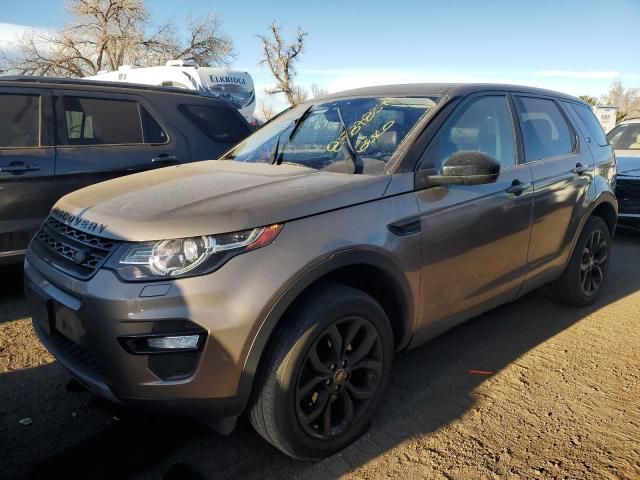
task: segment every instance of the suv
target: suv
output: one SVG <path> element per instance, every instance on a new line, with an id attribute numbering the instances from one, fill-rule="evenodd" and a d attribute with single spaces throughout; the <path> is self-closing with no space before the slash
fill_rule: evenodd
<path id="1" fill-rule="evenodd" d="M 551 282 L 556 298 L 577 306 L 591 304 L 600 294 L 607 275 L 611 237 L 616 224 L 617 206 L 614 194 L 615 158 L 610 145 L 597 142 L 590 107 L 576 98 L 549 91 L 516 86 L 429 84 L 364 88 L 312 100 L 278 116 L 216 161 L 173 167 L 103 183 L 72 193 L 59 201 L 31 243 L 25 261 L 26 288 L 37 334 L 57 359 L 90 390 L 111 400 L 192 416 L 227 428 L 246 409 L 257 432 L 282 451 L 299 459 L 318 459 L 340 450 L 362 434 L 377 409 L 390 376 L 394 352 L 419 345 L 463 321 Z"/>
<path id="2" fill-rule="evenodd" d="M 618 171 L 616 183 L 616 194 L 620 207 L 619 218 L 620 224 L 640 226 L 640 117 L 624 121 L 619 124 L 606 135 L 615 151 L 618 164 Z"/>
<path id="3" fill-rule="evenodd" d="M 91 184 L 127 174 L 173 164 L 216 158 L 250 133 L 250 127 L 241 115 L 227 103 L 177 89 L 107 83 L 83 80 L 70 80 L 34 77 L 0 77 L 0 102 L 2 109 L 0 120 L 0 263 L 21 262 L 29 241 L 57 199 L 72 191 Z"/>

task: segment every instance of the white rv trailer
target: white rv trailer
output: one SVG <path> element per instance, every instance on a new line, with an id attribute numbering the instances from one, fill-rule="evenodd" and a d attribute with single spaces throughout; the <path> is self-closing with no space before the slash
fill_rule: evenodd
<path id="1" fill-rule="evenodd" d="M 254 121 L 255 99 L 255 91 L 252 77 L 246 72 L 223 68 L 199 67 L 192 62 L 181 60 L 168 61 L 165 66 L 143 67 L 122 66 L 116 71 L 102 72 L 85 78 L 95 80 L 133 83 L 162 86 L 178 87 L 197 91 L 203 95 L 209 95 L 228 102 L 235 106 L 250 123 Z"/>

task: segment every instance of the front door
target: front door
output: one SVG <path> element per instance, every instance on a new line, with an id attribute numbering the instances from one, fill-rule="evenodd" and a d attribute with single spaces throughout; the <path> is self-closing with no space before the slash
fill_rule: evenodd
<path id="1" fill-rule="evenodd" d="M 49 118 L 50 108 L 50 97 L 46 91 L 34 89 L 2 89 L 0 96 L 0 103 L 2 110 L 0 117 L 0 262 L 10 257 L 16 258 L 24 252 L 30 239 L 50 210 L 54 194 L 55 148 L 45 126 L 45 118 Z"/>
<path id="2" fill-rule="evenodd" d="M 416 192 L 421 219 L 422 243 L 422 257 L 420 317 L 423 323 L 418 329 L 416 340 L 428 338 L 464 320 L 496 305 L 515 298 L 522 285 L 525 275 L 531 223 L 533 191 L 531 169 L 520 162 L 520 150 L 515 128 L 512 104 L 507 94 L 475 96 L 458 107 L 436 135 L 421 162 L 421 167 L 439 170 L 452 154 L 462 151 L 481 151 L 497 159 L 502 166 L 497 182 L 481 185 L 456 185 L 432 187 Z"/>

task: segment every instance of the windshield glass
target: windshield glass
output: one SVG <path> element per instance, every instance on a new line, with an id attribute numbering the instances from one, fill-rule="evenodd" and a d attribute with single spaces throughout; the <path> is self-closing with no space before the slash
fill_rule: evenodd
<path id="1" fill-rule="evenodd" d="M 640 123 L 632 123 L 628 124 L 621 124 L 615 127 L 612 131 L 607 134 L 607 138 L 614 149 L 623 149 L 640 150 Z"/>
<path id="2" fill-rule="evenodd" d="M 295 107 L 276 118 L 228 152 L 222 159 L 246 162 L 283 163 L 300 165 L 320 170 L 346 173 L 383 174 L 387 164 L 415 126 L 435 105 L 438 97 L 368 97 L 332 100 Z M 348 140 L 343 125 L 348 131 Z"/>

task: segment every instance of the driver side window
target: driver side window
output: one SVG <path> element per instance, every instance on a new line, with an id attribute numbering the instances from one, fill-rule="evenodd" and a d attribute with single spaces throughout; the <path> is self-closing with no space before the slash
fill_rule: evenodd
<path id="1" fill-rule="evenodd" d="M 426 158 L 426 166 L 440 169 L 449 157 L 458 152 L 465 151 L 483 152 L 496 159 L 500 164 L 502 170 L 516 165 L 516 154 L 513 123 L 507 97 L 500 95 L 477 98 L 467 103 L 448 120 L 437 134 L 429 149 Z"/>

